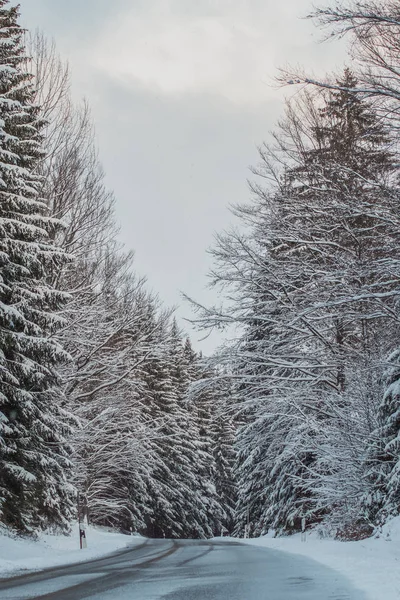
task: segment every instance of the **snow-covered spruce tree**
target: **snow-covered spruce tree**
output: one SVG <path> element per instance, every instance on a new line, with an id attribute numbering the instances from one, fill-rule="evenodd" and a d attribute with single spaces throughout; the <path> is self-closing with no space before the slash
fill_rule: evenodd
<path id="1" fill-rule="evenodd" d="M 170 337 L 170 372 L 173 384 L 177 392 L 177 414 L 175 418 L 179 433 L 177 441 L 181 448 L 179 452 L 183 467 L 178 475 L 182 488 L 187 490 L 184 494 L 185 500 L 180 508 L 182 522 L 186 524 L 186 537 L 208 537 L 214 534 L 214 520 L 218 522 L 219 511 L 211 478 L 212 458 L 204 434 L 203 436 L 206 417 L 188 403 L 187 397 L 195 364 L 191 359 L 187 341 L 183 342 L 182 335 L 174 321 L 171 328 Z"/>
<path id="2" fill-rule="evenodd" d="M 217 497 L 224 512 L 222 523 L 223 527 L 231 534 L 234 529 L 236 516 L 237 494 L 237 487 L 236 474 L 234 469 L 236 460 L 235 441 L 235 426 L 230 412 L 227 408 L 230 394 L 229 387 L 221 383 L 214 391 L 210 425 L 211 433 L 211 444 L 214 461 L 214 481 Z"/>
<path id="3" fill-rule="evenodd" d="M 65 295 L 48 284 L 49 276 L 67 260 L 65 253 L 49 243 L 49 235 L 60 223 L 46 216 L 46 203 L 39 195 L 41 181 L 36 173 L 39 161 L 43 159 L 40 109 L 33 104 L 33 90 L 31 76 L 25 72 L 26 59 L 23 41 L 23 33 L 18 24 L 18 9 L 9 6 L 5 0 L 0 0 L 0 315 L 0 393 L 1 415 L 0 512 L 2 522 L 24 532 L 30 532 L 37 528 L 58 527 L 67 531 L 73 508 L 73 490 L 68 482 L 70 466 L 69 449 L 64 437 L 68 431 L 68 420 L 59 407 L 60 389 L 56 370 L 57 364 L 68 357 L 52 336 L 59 325 L 57 312 L 66 300 Z"/>
<path id="4" fill-rule="evenodd" d="M 191 367 L 182 341 L 182 337 L 174 321 L 165 330 L 154 349 L 151 360 L 146 367 L 148 373 L 146 377 L 149 402 L 149 410 L 158 434 L 151 443 L 152 453 L 154 460 L 148 479 L 149 495 L 152 499 L 151 512 L 148 518 L 147 534 L 156 537 L 188 537 L 203 538 L 213 534 L 213 519 L 218 512 L 218 504 L 215 498 L 215 490 L 209 484 L 207 465 L 207 455 L 199 439 L 199 432 L 195 415 L 187 398 Z"/>
<path id="5" fill-rule="evenodd" d="M 149 359 L 143 367 L 143 396 L 147 420 L 151 425 L 153 432 L 157 431 L 160 436 L 152 436 L 151 447 L 152 462 L 149 464 L 146 482 L 147 495 L 149 499 L 148 510 L 145 517 L 146 524 L 145 533 L 151 537 L 179 537 L 183 534 L 182 525 L 178 517 L 177 509 L 180 499 L 181 488 L 176 481 L 171 469 L 170 460 L 174 465 L 174 458 L 172 450 L 178 442 L 177 437 L 175 418 L 177 410 L 177 394 L 172 385 L 170 376 L 168 332 L 169 324 L 168 318 L 154 337 Z"/>
<path id="6" fill-rule="evenodd" d="M 378 413 L 378 425 L 370 437 L 367 456 L 365 461 L 367 473 L 366 482 L 368 486 L 365 491 L 363 507 L 367 521 L 372 525 L 382 525 L 390 517 L 398 516 L 400 512 L 400 441 L 399 437 L 400 429 L 400 364 L 399 360 L 400 352 L 396 349 L 388 359 L 383 379 L 385 388 L 382 401 Z"/>
<path id="7" fill-rule="evenodd" d="M 195 355 L 188 339 L 184 348 L 184 355 L 190 375 L 189 385 L 185 391 L 184 400 L 190 415 L 192 426 L 192 438 L 195 442 L 194 453 L 194 468 L 198 491 L 204 514 L 205 530 L 215 535 L 220 535 L 222 528 L 231 532 L 234 502 L 233 480 L 229 479 L 229 469 L 227 462 L 230 456 L 227 446 L 229 438 L 219 439 L 220 429 L 215 429 L 214 424 L 217 412 L 222 409 L 221 404 L 222 400 L 220 391 L 212 372 L 205 368 L 201 355 Z M 217 464 L 216 453 L 220 460 Z"/>

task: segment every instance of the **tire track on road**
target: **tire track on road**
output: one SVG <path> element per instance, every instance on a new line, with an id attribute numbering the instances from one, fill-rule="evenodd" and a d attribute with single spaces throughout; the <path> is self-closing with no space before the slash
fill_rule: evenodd
<path id="1" fill-rule="evenodd" d="M 37 573 L 1 580 L 0 585 L 0 597 L 4 597 L 1 591 L 13 592 L 12 596 L 21 599 L 25 598 L 47 600 L 53 599 L 62 600 L 75 600 L 90 596 L 95 593 L 116 588 L 134 578 L 134 571 L 141 571 L 156 562 L 173 554 L 178 548 L 178 544 L 174 542 L 166 549 L 159 550 L 154 554 L 154 548 L 149 548 L 153 552 L 142 557 L 136 555 L 136 550 L 144 549 L 149 543 L 149 539 L 146 542 L 135 548 L 126 549 L 122 552 L 115 553 L 107 558 L 101 558 L 81 563 L 50 569 Z M 91 574 L 95 574 L 99 572 L 98 576 L 82 582 L 43 594 L 39 590 L 37 595 L 32 596 L 32 592 L 21 590 L 21 595 L 14 596 L 18 593 L 18 588 L 24 588 L 64 577 L 79 576 Z M 131 559 L 127 558 L 132 555 Z M 119 563 L 123 564 L 118 567 Z"/>
<path id="2" fill-rule="evenodd" d="M 193 557 L 187 559 L 181 562 L 176 564 L 176 567 L 179 567 L 184 566 L 188 564 L 205 556 L 214 550 L 214 545 L 210 543 L 206 549 L 197 555 Z"/>

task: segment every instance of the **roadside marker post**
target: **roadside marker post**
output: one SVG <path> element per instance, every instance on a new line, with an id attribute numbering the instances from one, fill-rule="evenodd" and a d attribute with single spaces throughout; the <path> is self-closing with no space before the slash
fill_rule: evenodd
<path id="1" fill-rule="evenodd" d="M 301 541 L 304 542 L 306 541 L 306 521 L 305 517 L 302 517 L 301 522 Z"/>
<path id="2" fill-rule="evenodd" d="M 88 524 L 87 513 L 88 515 L 87 507 L 87 503 L 86 498 L 82 498 L 82 500 L 78 491 L 77 500 L 78 523 L 79 535 L 79 539 L 80 549 L 88 548 L 87 547 L 86 527 L 85 520 L 85 513 L 86 515 L 86 521 Z"/>
<path id="3" fill-rule="evenodd" d="M 80 545 L 80 549 L 84 549 L 87 548 L 86 528 L 84 523 L 83 522 L 79 522 L 79 527 Z"/>

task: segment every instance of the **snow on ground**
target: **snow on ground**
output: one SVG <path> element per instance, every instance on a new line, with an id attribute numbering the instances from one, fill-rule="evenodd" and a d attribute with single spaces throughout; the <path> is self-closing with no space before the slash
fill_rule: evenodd
<path id="1" fill-rule="evenodd" d="M 118 533 L 109 532 L 105 529 L 100 528 L 88 527 L 87 532 L 87 548 L 80 550 L 78 525 L 75 525 L 70 536 L 41 534 L 37 541 L 15 537 L 9 537 L 6 532 L 0 530 L 0 577 L 6 577 L 21 574 L 22 571 L 31 571 L 89 560 L 105 555 L 132 545 L 140 545 L 145 540 L 139 536 L 129 536 Z"/>
<path id="2" fill-rule="evenodd" d="M 306 542 L 302 542 L 300 534 L 292 536 L 276 538 L 269 536 L 242 541 L 255 546 L 260 546 L 308 557 L 341 573 L 351 580 L 354 586 L 367 594 L 368 600 L 400 600 L 400 516 L 388 523 L 378 536 L 357 542 L 342 542 L 318 536 L 317 532 L 307 533 Z M 77 525 L 70 536 L 41 535 L 37 541 L 10 537 L 0 531 L 0 578 L 19 574 L 23 571 L 31 571 L 89 560 L 105 555 L 128 546 L 139 545 L 144 542 L 144 538 L 127 536 L 122 534 L 112 533 L 100 528 L 89 527 L 87 531 L 88 548 L 79 551 L 79 540 Z"/>
<path id="3" fill-rule="evenodd" d="M 268 536 L 242 541 L 257 546 L 261 546 L 296 554 L 308 557 L 337 571 L 348 577 L 356 588 L 365 592 L 369 600 L 400 600 L 400 517 L 396 517 L 386 525 L 378 536 L 360 541 L 344 542 L 326 538 L 322 538 L 315 532 L 306 535 L 306 541 L 302 543 L 300 534 L 286 537 L 275 538 Z"/>

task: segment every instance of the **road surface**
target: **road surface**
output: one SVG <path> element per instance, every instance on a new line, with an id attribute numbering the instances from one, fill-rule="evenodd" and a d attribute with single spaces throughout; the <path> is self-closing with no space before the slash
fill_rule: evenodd
<path id="1" fill-rule="evenodd" d="M 143 545 L 129 548 L 104 558 L 84 563 L 51 569 L 10 579 L 0 580 L 0 598 L 6 600 L 23 600 L 35 598 L 50 600 L 80 600 L 88 598 L 98 600 L 366 600 L 365 595 L 351 587 L 348 581 L 335 572 L 308 559 L 285 553 L 228 541 L 162 540 L 147 540 Z"/>

